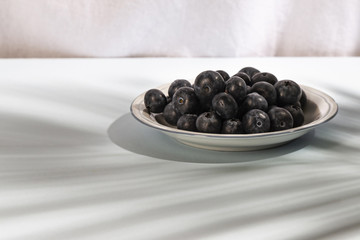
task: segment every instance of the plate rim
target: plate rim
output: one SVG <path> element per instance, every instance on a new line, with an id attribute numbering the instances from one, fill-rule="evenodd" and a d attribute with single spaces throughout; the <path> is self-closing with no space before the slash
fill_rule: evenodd
<path id="1" fill-rule="evenodd" d="M 305 89 L 306 94 L 309 91 L 325 100 L 329 107 L 329 109 L 323 117 L 311 122 L 301 126 L 294 128 L 278 131 L 261 133 L 249 134 L 225 134 L 211 133 L 195 132 L 183 130 L 166 126 L 159 123 L 155 121 L 150 121 L 151 118 L 143 118 L 142 114 L 136 112 L 135 103 L 139 102 L 143 102 L 143 99 L 146 92 L 144 92 L 137 96 L 132 102 L 130 106 L 130 111 L 133 117 L 140 122 L 150 127 L 167 133 L 174 134 L 179 134 L 197 137 L 221 138 L 225 138 L 227 139 L 232 138 L 236 139 L 257 138 L 263 138 L 286 135 L 298 132 L 307 131 L 312 129 L 320 125 L 329 121 L 337 115 L 338 111 L 338 105 L 334 99 L 330 96 L 324 92 L 309 86 L 305 85 L 299 84 L 302 89 Z M 164 84 L 160 86 L 154 88 L 161 90 L 171 85 L 169 84 Z"/>

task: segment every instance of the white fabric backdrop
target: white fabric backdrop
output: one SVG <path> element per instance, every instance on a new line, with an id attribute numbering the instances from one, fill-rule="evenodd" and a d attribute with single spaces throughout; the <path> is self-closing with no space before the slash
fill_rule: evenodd
<path id="1" fill-rule="evenodd" d="M 257 56 L 360 56 L 360 0 L 200 0 L 75 0 L 0 0 L 0 57 L 118 57 L 141 56 L 228 57 Z"/>

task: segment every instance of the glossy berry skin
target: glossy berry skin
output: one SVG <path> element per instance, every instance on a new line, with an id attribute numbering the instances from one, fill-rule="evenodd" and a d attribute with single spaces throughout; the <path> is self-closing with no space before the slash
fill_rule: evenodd
<path id="1" fill-rule="evenodd" d="M 179 88 L 184 87 L 191 87 L 191 83 L 187 80 L 183 79 L 178 79 L 174 81 L 170 84 L 168 91 L 168 94 L 170 98 L 172 98 L 174 94 Z"/>
<path id="2" fill-rule="evenodd" d="M 201 72 L 196 78 L 194 82 L 194 89 L 197 96 L 201 102 L 207 101 L 211 101 L 212 99 L 217 93 L 222 92 L 225 90 L 225 83 L 222 77 L 219 73 L 214 71 L 209 70 L 207 71 Z"/>
<path id="3" fill-rule="evenodd" d="M 221 92 L 214 96 L 212 100 L 212 105 L 213 111 L 215 111 L 222 119 L 226 119 L 235 118 L 237 114 L 238 110 L 238 105 L 234 98 L 229 94 L 224 92 Z"/>
<path id="4" fill-rule="evenodd" d="M 258 109 L 262 110 L 266 112 L 268 109 L 268 104 L 265 98 L 259 94 L 255 92 L 248 94 L 244 101 L 243 102 L 241 108 L 244 113 L 249 111 L 253 109 Z"/>
<path id="5" fill-rule="evenodd" d="M 167 103 L 167 99 L 163 92 L 157 89 L 150 89 L 145 93 L 144 100 L 145 107 L 147 108 L 149 112 L 154 113 L 159 113 L 163 111 Z"/>
<path id="6" fill-rule="evenodd" d="M 274 86 L 271 84 L 267 82 L 258 82 L 254 84 L 253 85 L 251 88 L 251 92 L 256 92 L 261 95 L 267 100 L 269 106 L 270 105 L 276 104 L 277 96 L 277 94 Z"/>
<path id="7" fill-rule="evenodd" d="M 303 125 L 304 121 L 304 113 L 301 107 L 302 106 L 296 105 L 287 105 L 283 107 L 289 111 L 293 118 L 293 127 L 297 127 Z"/>
<path id="8" fill-rule="evenodd" d="M 223 120 L 221 133 L 224 134 L 239 134 L 243 133 L 243 129 L 241 121 L 238 119 L 229 119 L 224 121 Z"/>
<path id="9" fill-rule="evenodd" d="M 181 113 L 174 107 L 174 103 L 172 102 L 170 102 L 170 103 L 166 105 L 163 112 L 163 116 L 168 123 L 172 125 L 176 125 L 178 121 L 178 120 L 181 116 Z"/>
<path id="10" fill-rule="evenodd" d="M 273 74 L 266 72 L 261 72 L 254 74 L 252 78 L 252 84 L 254 84 L 258 82 L 263 82 L 261 81 L 267 82 L 273 85 L 277 83 L 275 82 L 278 82 L 277 78 Z"/>
<path id="11" fill-rule="evenodd" d="M 196 113 L 198 110 L 199 105 L 199 101 L 197 97 L 193 88 L 189 87 L 180 87 L 175 93 L 172 100 L 176 109 L 182 114 L 192 113 Z"/>
<path id="12" fill-rule="evenodd" d="M 182 130 L 193 131 L 197 131 L 196 126 L 196 120 L 198 116 L 195 114 L 184 114 L 178 119 L 177 124 L 177 128 Z"/>
<path id="13" fill-rule="evenodd" d="M 289 129 L 293 127 L 293 118 L 289 111 L 283 108 L 279 107 L 273 107 L 268 111 L 268 115 L 270 119 L 271 131 L 279 131 Z"/>
<path id="14" fill-rule="evenodd" d="M 305 105 L 306 107 L 307 100 L 307 96 L 304 90 L 302 90 L 302 93 L 299 101 L 300 101 L 301 106 L 304 110 Z"/>
<path id="15" fill-rule="evenodd" d="M 263 111 L 258 109 L 253 109 L 248 112 L 243 116 L 242 121 L 243 128 L 244 132 L 249 134 L 256 133 L 261 133 L 268 132 L 270 129 L 270 121 L 269 117 L 266 112 Z"/>
<path id="16" fill-rule="evenodd" d="M 255 74 L 260 72 L 259 70 L 253 67 L 246 67 L 242 68 L 239 72 L 243 72 L 247 74 L 250 78 L 252 81 L 252 79 Z"/>
<path id="17" fill-rule="evenodd" d="M 247 74 L 243 72 L 239 72 L 234 75 L 235 76 L 242 78 L 249 87 L 251 84 L 251 79 L 248 74 Z"/>
<path id="18" fill-rule="evenodd" d="M 232 76 L 226 83 L 225 92 L 231 95 L 236 101 L 239 104 L 244 100 L 247 94 L 247 86 L 244 80 L 241 78 L 237 76 Z"/>
<path id="19" fill-rule="evenodd" d="M 196 122 L 196 127 L 199 132 L 210 133 L 219 133 L 221 132 L 222 122 L 221 117 L 219 116 L 214 112 L 203 112 L 205 113 L 200 114 L 197 119 Z"/>
<path id="20" fill-rule="evenodd" d="M 222 77 L 225 82 L 230 78 L 229 74 L 223 70 L 218 70 L 215 72 L 218 72 Z"/>
<path id="21" fill-rule="evenodd" d="M 291 80 L 282 80 L 277 82 L 274 86 L 277 92 L 277 102 L 279 106 L 289 105 L 294 104 L 300 100 L 302 91 L 299 85 L 295 82 Z"/>

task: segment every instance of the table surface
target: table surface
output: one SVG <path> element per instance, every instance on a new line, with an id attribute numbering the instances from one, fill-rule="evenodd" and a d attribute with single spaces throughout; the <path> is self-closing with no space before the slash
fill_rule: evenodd
<path id="1" fill-rule="evenodd" d="M 131 58 L 123 59 L 0 59 L 0 219 L 1 239 L 53 239 L 182 239 L 359 239 L 360 231 L 360 58 L 196 58 Z M 332 96 L 339 105 L 339 113 L 334 119 L 301 138 L 281 147 L 253 152 L 220 152 L 197 149 L 180 144 L 163 134 L 136 121 L 129 112 L 130 104 L 135 97 L 147 90 L 179 78 L 194 79 L 199 72 L 209 69 L 222 69 L 233 74 L 246 65 L 273 73 L 280 79 L 293 79 L 299 83 L 317 88 Z"/>

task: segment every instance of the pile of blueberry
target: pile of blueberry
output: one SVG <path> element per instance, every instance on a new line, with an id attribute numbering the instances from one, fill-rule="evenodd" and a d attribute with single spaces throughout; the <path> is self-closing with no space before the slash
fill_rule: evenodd
<path id="1" fill-rule="evenodd" d="M 161 91 L 157 89 L 151 89 L 146 92 L 144 98 L 144 102 L 147 109 L 150 113 L 162 113 L 165 120 L 171 125 L 177 126 L 178 129 L 208 133 L 239 134 L 246 133 L 246 134 L 285 130 L 291 128 L 301 126 L 304 122 L 304 115 L 303 110 L 307 100 L 306 94 L 297 83 L 291 80 L 278 80 L 274 75 L 268 72 L 261 72 L 255 68 L 251 67 L 245 67 L 231 77 L 224 70 L 212 71 L 210 70 L 202 72 L 197 76 L 193 84 L 184 79 L 178 79 L 172 82 L 168 90 L 167 96 Z"/>

